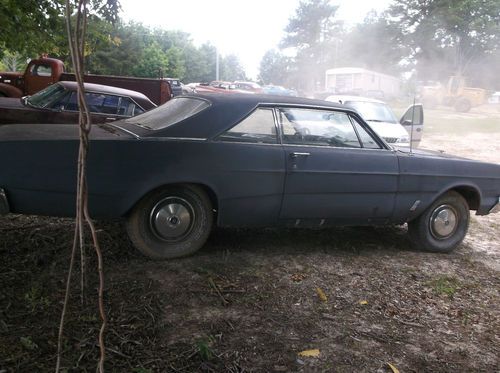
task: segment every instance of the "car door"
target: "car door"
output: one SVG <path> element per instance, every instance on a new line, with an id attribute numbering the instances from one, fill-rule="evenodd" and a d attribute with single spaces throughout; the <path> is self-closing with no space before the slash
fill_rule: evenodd
<path id="1" fill-rule="evenodd" d="M 283 199 L 280 217 L 286 223 L 296 225 L 350 224 L 383 223 L 388 221 L 393 213 L 394 203 L 398 185 L 398 161 L 394 151 L 387 149 L 361 119 L 351 113 L 342 111 L 284 107 L 277 109 L 277 114 L 286 161 L 286 174 Z"/>
<path id="2" fill-rule="evenodd" d="M 423 104 L 414 104 L 409 107 L 401 118 L 400 123 L 406 130 L 410 136 L 413 147 L 418 147 L 422 138 L 424 122 Z"/>

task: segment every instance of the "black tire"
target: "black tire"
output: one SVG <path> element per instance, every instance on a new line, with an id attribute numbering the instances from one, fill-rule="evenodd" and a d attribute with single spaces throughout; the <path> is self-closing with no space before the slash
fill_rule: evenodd
<path id="1" fill-rule="evenodd" d="M 470 111 L 471 107 L 472 107 L 471 103 L 468 99 L 464 98 L 461 98 L 457 100 L 454 106 L 455 110 L 459 112 L 466 112 Z"/>
<path id="2" fill-rule="evenodd" d="M 452 251 L 463 241 L 468 229 L 470 216 L 469 207 L 465 199 L 458 192 L 450 191 L 440 197 L 426 210 L 417 218 L 408 223 L 409 235 L 413 245 L 417 249 L 435 252 L 447 253 Z"/>
<path id="3" fill-rule="evenodd" d="M 189 255 L 195 252 L 203 246 L 211 231 L 213 223 L 213 214 L 211 201 L 207 195 L 200 187 L 192 186 L 176 187 L 163 188 L 150 193 L 137 204 L 129 215 L 126 224 L 128 234 L 134 246 L 146 256 L 156 259 L 171 259 Z"/>

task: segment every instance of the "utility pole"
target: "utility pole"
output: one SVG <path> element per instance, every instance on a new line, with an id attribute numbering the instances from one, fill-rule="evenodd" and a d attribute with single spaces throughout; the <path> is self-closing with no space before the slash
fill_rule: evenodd
<path id="1" fill-rule="evenodd" d="M 216 50 L 216 76 L 215 80 L 218 81 L 219 81 L 219 53 L 217 47 Z"/>

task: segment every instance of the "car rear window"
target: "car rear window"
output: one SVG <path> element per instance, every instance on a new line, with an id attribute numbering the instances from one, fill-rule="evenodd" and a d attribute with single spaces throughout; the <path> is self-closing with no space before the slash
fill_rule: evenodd
<path id="1" fill-rule="evenodd" d="M 130 123 L 153 130 L 160 130 L 182 121 L 192 116 L 197 114 L 211 105 L 206 101 L 198 98 L 188 97 L 180 97 L 178 98 L 174 98 L 162 105 L 141 115 L 127 119 L 126 122 Z"/>

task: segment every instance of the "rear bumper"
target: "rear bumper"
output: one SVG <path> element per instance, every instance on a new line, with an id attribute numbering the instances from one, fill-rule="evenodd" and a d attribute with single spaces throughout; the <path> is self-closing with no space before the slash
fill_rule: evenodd
<path id="1" fill-rule="evenodd" d="M 10 210 L 8 202 L 7 197 L 4 190 L 1 187 L 0 189 L 0 215 L 2 215 L 6 214 L 10 212 Z"/>
<path id="2" fill-rule="evenodd" d="M 489 213 L 496 213 L 500 212 L 500 197 L 498 197 L 497 200 L 496 204 L 489 210 Z"/>

